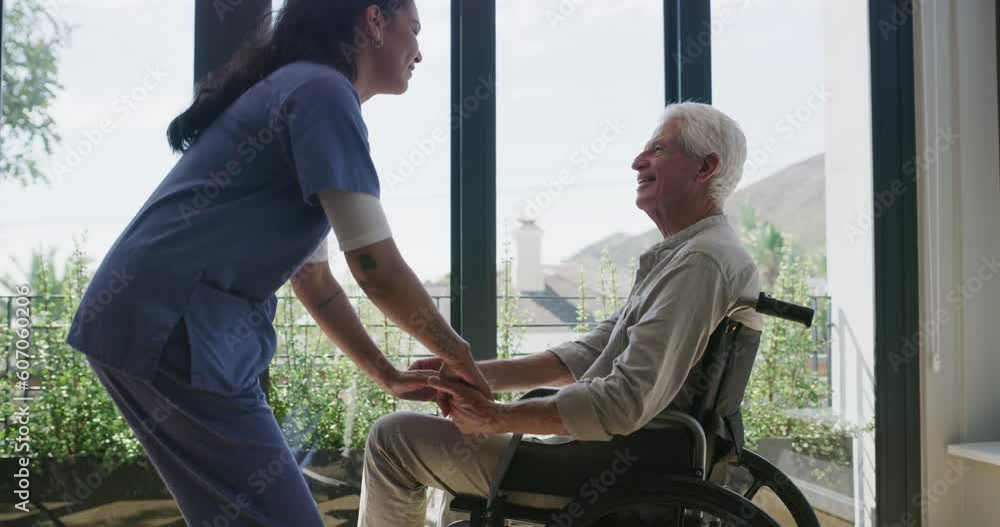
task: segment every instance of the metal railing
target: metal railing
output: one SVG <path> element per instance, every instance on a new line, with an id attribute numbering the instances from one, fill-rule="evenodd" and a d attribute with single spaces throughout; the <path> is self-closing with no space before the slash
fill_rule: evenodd
<path id="1" fill-rule="evenodd" d="M 813 340 L 816 344 L 810 358 L 814 371 L 819 371 L 822 359 L 826 359 L 826 371 L 828 384 L 830 380 L 830 337 L 832 324 L 829 319 L 830 296 L 810 296 L 809 304 L 822 318 L 818 319 L 812 328 Z M 593 319 L 593 310 L 588 310 L 588 320 L 557 323 L 537 323 L 531 322 L 511 324 L 511 328 L 523 329 L 527 332 L 540 329 L 564 329 L 570 331 L 587 331 L 601 321 Z M 570 302 L 578 310 L 581 303 L 596 302 L 605 302 L 611 300 L 622 301 L 625 297 L 610 298 L 598 296 L 521 295 L 509 297 L 518 301 L 531 300 L 557 300 Z M 291 328 L 316 328 L 315 324 L 310 320 L 289 323 L 281 318 L 283 302 L 298 301 L 293 294 L 278 295 L 277 314 L 274 323 L 276 330 Z M 6 312 L 0 330 L 6 330 L 11 327 L 14 316 L 14 304 L 15 296 L 0 296 L 0 306 L 4 307 Z M 366 309 L 378 313 L 374 305 L 364 296 L 359 294 L 349 296 L 360 317 Z M 68 328 L 70 316 L 66 320 L 56 321 L 40 321 L 33 324 L 33 329 L 52 330 Z M 397 328 L 395 324 L 379 313 L 375 321 L 369 321 L 366 326 L 372 329 Z M 34 306 L 38 299 L 50 304 L 64 302 L 65 295 L 36 296 L 29 296 Z M 430 295 L 436 308 L 442 311 L 447 319 L 449 311 L 441 309 L 444 303 L 451 300 L 450 295 Z M 426 352 L 407 355 L 416 358 L 430 355 Z M 523 355 L 532 351 L 519 351 L 514 355 Z M 505 297 L 497 296 L 497 302 L 503 301 Z"/>

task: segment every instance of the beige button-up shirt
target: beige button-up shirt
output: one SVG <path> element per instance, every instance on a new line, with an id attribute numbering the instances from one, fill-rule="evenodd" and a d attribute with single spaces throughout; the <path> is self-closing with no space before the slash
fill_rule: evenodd
<path id="1" fill-rule="evenodd" d="M 612 435 L 627 435 L 643 427 L 657 428 L 656 417 L 667 409 L 702 356 L 712 331 L 726 315 L 752 329 L 762 329 L 762 317 L 751 309 L 733 309 L 739 297 L 755 297 L 760 293 L 757 267 L 722 214 L 708 217 L 658 243 L 641 255 L 634 283 L 624 305 L 609 318 L 579 340 L 564 343 L 548 350 L 558 356 L 578 381 L 559 390 L 556 401 L 562 421 L 573 437 L 583 440 L 609 440 Z"/>

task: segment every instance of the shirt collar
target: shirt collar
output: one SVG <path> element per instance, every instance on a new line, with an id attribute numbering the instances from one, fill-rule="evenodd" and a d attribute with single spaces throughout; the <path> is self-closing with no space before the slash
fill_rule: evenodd
<path id="1" fill-rule="evenodd" d="M 723 213 L 719 213 L 708 216 L 685 228 L 671 235 L 647 250 L 643 255 L 658 255 L 662 252 L 674 248 L 692 238 L 707 229 L 714 226 L 728 224 L 728 221 Z"/>

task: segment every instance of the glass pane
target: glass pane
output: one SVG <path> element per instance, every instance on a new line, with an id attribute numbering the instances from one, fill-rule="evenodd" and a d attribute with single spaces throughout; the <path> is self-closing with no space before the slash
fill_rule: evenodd
<path id="1" fill-rule="evenodd" d="M 364 104 L 362 110 L 368 129 L 373 158 L 381 182 L 381 200 L 399 250 L 420 279 L 446 319 L 450 317 L 451 270 L 451 0 L 420 0 L 418 5 L 422 27 L 419 37 L 422 58 L 404 96 L 378 96 Z M 291 315 L 279 324 L 279 348 L 271 369 L 275 384 L 287 396 L 274 408 L 290 446 L 302 452 L 304 471 L 328 525 L 356 525 L 362 449 L 372 422 L 395 410 L 435 412 L 436 405 L 397 400 L 387 395 L 328 340 L 289 292 L 281 304 Z M 404 369 L 416 358 L 431 356 L 429 351 L 395 326 L 362 293 L 335 243 L 330 244 L 331 267 L 337 280 L 347 288 L 363 322 L 375 342 L 397 367 Z M 275 9 L 280 9 L 284 0 L 274 0 Z"/>
<path id="2" fill-rule="evenodd" d="M 749 445 L 791 477 L 807 497 L 824 524 L 868 524 L 874 513 L 873 391 L 871 381 L 873 352 L 870 113 L 867 3 L 812 0 L 712 0 L 713 103 L 741 123 L 749 140 L 749 156 L 742 184 L 728 203 L 727 211 L 759 265 L 765 290 L 774 296 L 817 308 L 816 322 L 811 330 L 769 318 L 744 404 Z"/>
<path id="3" fill-rule="evenodd" d="M 2 161 L 0 180 L 0 339 L 4 348 L 2 385 L 14 387 L 13 336 L 9 330 L 17 312 L 16 288 L 31 285 L 31 357 L 28 362 L 31 388 L 23 396 L 30 397 L 31 503 L 27 515 L 8 507 L 1 522 L 13 520 L 11 513 L 29 517 L 19 524 L 49 524 L 51 516 L 69 525 L 136 525 L 147 521 L 169 526 L 182 519 L 127 426 L 82 357 L 64 344 L 67 326 L 79 299 L 74 292 L 88 280 L 80 259 L 97 263 L 178 158 L 168 148 L 165 134 L 168 122 L 190 103 L 193 81 L 194 0 L 133 0 L 116 2 L 8 0 L 4 2 Z M 15 462 L 16 427 L 0 427 L 0 458 Z M 2 414 L 10 415 L 12 397 L 4 397 Z M 38 513 L 36 500 L 46 504 L 52 516 Z"/>
<path id="4" fill-rule="evenodd" d="M 382 203 L 401 254 L 424 284 L 438 308 L 446 318 L 450 318 L 451 220 L 451 59 L 450 0 L 424 0 L 418 3 L 422 27 L 419 37 L 422 61 L 416 68 L 407 93 L 401 96 L 377 96 L 361 108 L 368 127 L 373 158 L 380 178 Z M 414 357 L 429 356 L 430 352 L 405 333 L 400 333 L 360 291 L 341 254 L 331 245 L 333 268 L 338 281 L 351 286 L 366 322 L 383 338 L 379 341 L 401 366 L 408 365 Z"/>
<path id="5" fill-rule="evenodd" d="M 33 449 L 53 459 L 65 484 L 42 487 L 40 474 L 33 489 L 66 525 L 181 525 L 179 513 L 139 446 L 80 355 L 62 343 L 75 301 L 57 294 L 86 285 L 87 275 L 72 272 L 89 259 L 91 271 L 177 159 L 164 140 L 167 124 L 191 102 L 193 81 L 194 1 L 133 0 L 93 5 L 78 1 L 5 0 L 3 159 L 13 154 L 29 155 L 49 184 L 34 179 L 22 185 L 7 174 L 0 184 L 0 279 L 0 341 L 10 342 L 16 286 L 31 281 L 34 293 L 57 293 L 50 298 L 36 298 L 35 345 L 46 349 L 51 367 L 36 372 L 35 395 L 47 394 L 33 405 Z M 424 0 L 419 3 L 422 22 L 420 41 L 423 54 L 405 97 L 378 96 L 363 107 L 375 163 L 381 179 L 383 204 L 402 254 L 438 300 L 450 297 L 450 1 Z M 333 526 L 356 519 L 360 451 L 369 427 L 379 416 L 404 407 L 373 384 L 321 333 L 288 287 L 280 291 L 276 327 L 279 345 L 271 369 L 271 405 L 291 447 L 301 456 L 328 522 Z M 51 78 L 61 84 L 48 111 L 54 120 L 47 130 L 62 136 L 47 153 L 40 143 L 17 143 L 8 128 L 17 96 L 7 78 L 23 78 L 7 54 L 8 45 L 47 29 L 37 19 L 20 15 L 50 5 L 54 19 L 73 26 L 72 39 L 57 58 Z M 335 243 L 330 244 L 332 269 L 338 280 L 348 288 L 372 337 L 400 368 L 425 351 L 391 325 L 360 293 Z M 0 457 L 12 457 L 16 429 L 0 429 Z M 86 235 L 79 257 L 71 258 L 75 241 Z M 45 259 L 32 262 L 33 253 L 44 253 Z M 448 302 L 441 302 L 441 310 L 448 316 Z M 331 479 L 348 485 L 331 485 Z"/>
<path id="6" fill-rule="evenodd" d="M 664 91 L 663 19 L 662 2 L 579 2 L 521 0 L 497 3 L 498 79 L 498 226 L 499 356 L 536 352 L 572 338 L 612 311 L 631 285 L 633 260 L 656 239 L 649 218 L 635 207 L 635 179 L 629 165 L 648 139 L 663 109 Z"/>

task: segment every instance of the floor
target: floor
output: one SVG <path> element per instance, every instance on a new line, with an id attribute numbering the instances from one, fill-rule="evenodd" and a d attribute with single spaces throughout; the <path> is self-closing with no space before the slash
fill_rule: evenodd
<path id="1" fill-rule="evenodd" d="M 60 514 L 59 519 L 68 527 L 184 527 L 184 523 L 178 510 L 172 500 L 152 500 L 148 501 L 120 501 L 65 515 Z M 319 505 L 326 527 L 356 526 L 356 518 L 359 501 L 359 495 L 348 495 L 320 502 Z M 12 527 L 46 527 L 56 525 L 38 513 L 12 513 L 5 509 L 0 515 L 0 524 Z M 58 503 L 45 503 L 44 505 L 52 510 L 58 510 L 62 505 Z"/>
<path id="2" fill-rule="evenodd" d="M 172 500 L 154 500 L 150 501 L 124 501 L 111 503 L 59 517 L 67 527 L 185 527 L 180 515 Z M 359 495 L 348 495 L 318 503 L 325 522 L 325 527 L 356 526 L 356 515 L 359 502 Z M 0 524 L 14 526 L 48 527 L 55 524 L 45 520 L 37 513 L 25 515 L 20 513 L 16 514 L 5 511 L 0 513 Z M 755 501 L 771 514 L 782 527 L 795 525 L 785 509 L 762 493 Z M 841 519 L 819 513 L 821 527 L 850 527 L 851 523 Z M 54 503 L 45 503 L 47 507 L 54 510 L 59 508 L 62 504 Z"/>

